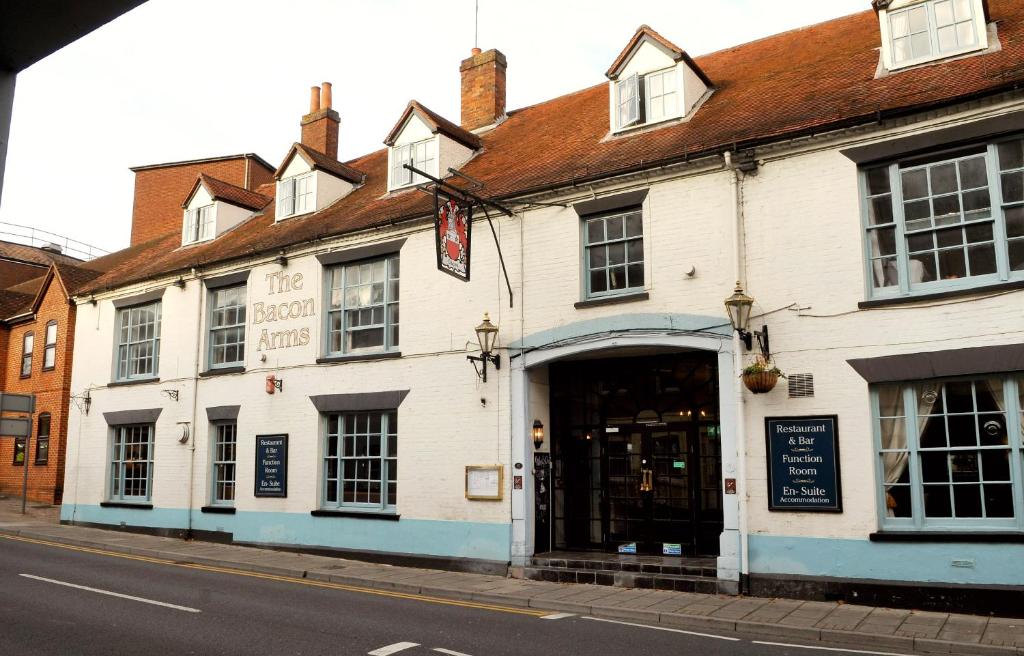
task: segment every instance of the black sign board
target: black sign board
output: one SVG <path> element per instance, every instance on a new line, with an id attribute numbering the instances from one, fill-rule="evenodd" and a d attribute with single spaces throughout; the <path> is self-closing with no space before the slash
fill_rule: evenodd
<path id="1" fill-rule="evenodd" d="M 256 447 L 255 462 L 256 468 L 254 497 L 287 497 L 287 447 L 288 435 L 256 435 Z"/>
<path id="2" fill-rule="evenodd" d="M 765 428 L 768 463 L 768 479 L 769 511 L 803 511 L 842 512 L 842 502 L 837 421 L 837 415 L 826 416 L 772 417 L 765 418 Z"/>

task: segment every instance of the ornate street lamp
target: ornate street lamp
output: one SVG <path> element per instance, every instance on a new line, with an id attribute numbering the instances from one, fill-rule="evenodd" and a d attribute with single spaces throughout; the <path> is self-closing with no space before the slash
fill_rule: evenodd
<path id="1" fill-rule="evenodd" d="M 756 337 L 762 354 L 766 358 L 770 356 L 768 333 L 768 329 L 766 325 L 758 332 L 752 333 L 748 330 L 751 310 L 755 300 L 746 294 L 738 280 L 734 293 L 724 301 L 731 325 L 739 335 L 747 350 L 752 350 L 753 337 Z"/>
<path id="2" fill-rule="evenodd" d="M 532 432 L 532 439 L 536 449 L 540 449 L 544 441 L 544 428 L 542 423 L 539 419 L 535 419 L 533 423 Z"/>
<path id="3" fill-rule="evenodd" d="M 492 353 L 499 328 L 490 322 L 489 313 L 485 313 L 482 323 L 475 328 L 476 333 L 480 350 L 480 356 L 468 355 L 467 359 L 473 362 L 474 369 L 483 382 L 487 383 L 487 363 L 491 362 L 496 370 L 500 370 L 500 356 Z M 476 362 L 482 363 L 482 370 L 476 368 Z"/>

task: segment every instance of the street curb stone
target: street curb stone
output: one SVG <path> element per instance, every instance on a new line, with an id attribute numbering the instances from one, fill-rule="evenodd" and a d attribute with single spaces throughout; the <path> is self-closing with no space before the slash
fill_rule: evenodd
<path id="1" fill-rule="evenodd" d="M 551 584 L 506 593 L 478 592 L 443 585 L 406 583 L 402 578 L 394 579 L 331 573 L 312 568 L 280 567 L 257 562 L 250 562 L 157 549 L 134 547 L 120 544 L 21 529 L 0 528 L 0 534 L 47 541 L 89 549 L 95 549 L 160 560 L 181 565 L 191 564 L 345 585 L 355 587 L 459 601 L 468 601 L 519 608 L 532 608 L 638 622 L 697 631 L 723 631 L 747 637 L 800 640 L 813 643 L 893 649 L 971 656 L 1024 656 L 1024 648 L 916 637 L 872 634 L 849 631 L 730 619 L 704 615 L 688 615 L 683 612 L 671 613 L 606 605 L 599 599 L 589 602 L 541 598 L 537 596 L 556 588 Z"/>

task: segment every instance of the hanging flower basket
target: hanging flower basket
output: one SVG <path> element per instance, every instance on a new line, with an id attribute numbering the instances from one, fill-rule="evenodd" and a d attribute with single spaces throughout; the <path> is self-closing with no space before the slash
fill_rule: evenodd
<path id="1" fill-rule="evenodd" d="M 753 394 L 769 393 L 776 385 L 780 377 L 786 377 L 766 356 L 758 355 L 754 362 L 743 369 L 741 376 L 745 385 Z"/>
<path id="2" fill-rule="evenodd" d="M 770 392 L 776 385 L 780 376 L 779 372 L 767 371 L 760 371 L 758 372 L 746 373 L 742 374 L 743 383 L 752 393 L 757 394 Z"/>

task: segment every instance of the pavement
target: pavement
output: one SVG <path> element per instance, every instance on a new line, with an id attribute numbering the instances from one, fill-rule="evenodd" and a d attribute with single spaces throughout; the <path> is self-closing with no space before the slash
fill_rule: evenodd
<path id="1" fill-rule="evenodd" d="M 318 583 L 356 592 L 378 591 L 408 599 L 469 604 L 478 608 L 525 609 L 535 616 L 567 613 L 581 619 L 615 622 L 625 625 L 738 638 L 761 645 L 757 653 L 770 653 L 771 640 L 833 650 L 872 653 L 1010 654 L 1024 656 L 1024 619 L 1016 619 L 874 607 L 840 603 L 714 595 L 521 580 L 495 576 L 385 565 L 330 557 L 127 533 L 122 531 L 59 525 L 57 509 L 30 504 L 28 516 L 22 516 L 17 500 L 0 500 L 0 549 L 17 542 L 54 547 L 61 545 L 97 555 L 123 554 L 157 564 L 214 568 L 224 572 L 257 573 L 285 581 Z M 599 622 L 584 622 L 590 629 Z"/>

